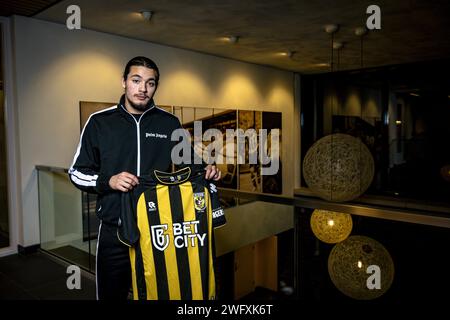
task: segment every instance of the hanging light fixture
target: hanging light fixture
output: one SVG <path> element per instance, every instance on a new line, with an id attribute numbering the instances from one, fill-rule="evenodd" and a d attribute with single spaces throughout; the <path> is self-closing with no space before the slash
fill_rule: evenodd
<path id="1" fill-rule="evenodd" d="M 315 236 L 320 240 L 326 243 L 330 243 L 331 244 L 340 242 L 346 239 L 350 235 L 353 226 L 351 214 L 324 210 L 315 209 L 311 216 L 310 222 L 311 228 Z"/>
<path id="2" fill-rule="evenodd" d="M 364 57 L 363 47 L 363 43 L 364 37 L 367 33 L 367 30 L 365 26 L 361 27 L 357 27 L 355 30 L 355 35 L 359 37 L 360 39 L 360 69 L 362 70 L 364 65 L 364 61 L 363 57 Z M 360 111 L 360 116 L 361 120 L 363 117 L 362 106 L 361 104 Z M 360 149 L 360 160 L 359 158 L 360 164 L 362 160 L 363 162 L 363 159 L 361 158 L 361 154 L 362 152 Z M 364 188 L 363 187 L 360 181 L 360 189 Z"/>
<path id="3" fill-rule="evenodd" d="M 235 44 L 239 41 L 240 37 L 241 36 L 234 35 L 232 35 L 228 37 L 228 41 L 233 44 Z"/>
<path id="4" fill-rule="evenodd" d="M 311 191 L 317 196 L 329 201 L 341 202 L 353 200 L 361 195 L 370 185 L 373 179 L 375 169 L 373 157 L 365 144 L 359 139 L 347 134 L 336 133 L 328 135 L 318 140 L 310 147 L 305 156 L 303 163 L 303 172 L 306 183 Z"/>
<path id="5" fill-rule="evenodd" d="M 367 29 L 364 27 L 359 27 L 355 29 L 355 35 L 359 37 L 360 37 L 360 64 L 361 70 L 363 67 L 363 39 L 364 37 L 367 33 Z"/>
<path id="6" fill-rule="evenodd" d="M 303 163 L 303 172 L 306 183 L 312 192 L 316 195 L 326 200 L 339 202 L 352 200 L 360 196 L 370 185 L 373 179 L 374 173 L 374 163 L 373 158 L 368 148 L 363 144 L 361 140 L 348 134 L 336 133 L 331 133 L 315 142 L 311 148 L 307 151 Z M 333 79 L 334 63 L 334 50 L 339 50 L 345 45 L 334 41 L 334 34 L 338 29 L 338 25 L 327 25 L 324 30 L 331 35 L 331 51 L 330 60 L 331 76 Z M 333 111 L 333 94 L 330 93 L 331 101 L 331 117 L 335 114 Z M 329 121 L 332 123 L 332 117 Z"/>
<path id="7" fill-rule="evenodd" d="M 364 236 L 355 236 L 350 237 L 334 246 L 330 253 L 328 261 L 328 272 L 333 283 L 339 291 L 354 299 L 363 300 L 369 300 L 377 298 L 383 295 L 390 287 L 394 278 L 394 264 L 390 254 L 382 244 L 371 238 Z M 370 276 L 377 271 L 379 276 Z"/>
<path id="8" fill-rule="evenodd" d="M 339 25 L 337 24 L 327 24 L 329 25 L 325 25 L 324 29 L 326 33 L 327 33 L 331 35 L 331 46 L 330 65 L 330 71 L 333 72 L 334 68 L 333 50 L 334 40 L 334 35 L 339 29 Z"/>
<path id="9" fill-rule="evenodd" d="M 336 71 L 339 71 L 340 69 L 340 54 L 341 50 L 344 46 L 344 43 L 342 42 L 334 42 L 333 45 L 333 49 L 337 51 L 337 64 Z"/>
<path id="10" fill-rule="evenodd" d="M 143 10 L 140 12 L 142 16 L 145 20 L 149 21 L 151 20 L 153 15 L 153 11 L 147 10 Z"/>

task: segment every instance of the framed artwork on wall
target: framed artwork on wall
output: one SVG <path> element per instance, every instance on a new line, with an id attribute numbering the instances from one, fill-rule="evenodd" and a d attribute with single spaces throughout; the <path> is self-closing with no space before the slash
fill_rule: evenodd
<path id="1" fill-rule="evenodd" d="M 282 134 L 282 114 L 279 112 L 262 112 L 262 127 L 267 130 L 268 134 L 267 139 L 267 149 L 269 156 L 272 152 L 271 139 L 271 131 L 274 129 L 279 129 L 279 142 L 277 151 L 279 155 L 279 168 L 276 174 L 270 175 L 262 175 L 262 193 L 282 194 L 282 160 L 281 156 Z"/>
<path id="2" fill-rule="evenodd" d="M 80 101 L 79 109 L 80 113 L 80 132 L 84 127 L 91 114 L 110 107 L 116 105 L 116 103 L 106 102 L 98 102 Z"/>
<path id="3" fill-rule="evenodd" d="M 259 137 L 257 137 L 257 141 L 253 146 L 250 142 L 250 138 L 246 137 L 244 147 L 244 154 L 240 155 L 245 163 L 243 164 L 239 164 L 239 190 L 247 191 L 260 192 L 262 191 L 261 180 L 261 172 L 260 163 L 258 155 L 258 151 L 260 147 L 259 142 Z M 255 130 L 256 136 L 262 128 L 262 112 L 260 111 L 238 110 L 238 128 L 243 130 L 245 134 L 249 130 Z M 250 155 L 256 155 L 256 161 L 250 161 Z"/>
<path id="4" fill-rule="evenodd" d="M 250 150 L 250 145 L 248 137 L 245 137 L 244 146 L 242 155 L 240 155 L 236 136 L 234 139 L 234 161 L 228 161 L 216 164 L 222 173 L 222 179 L 216 184 L 220 187 L 238 190 L 268 193 L 278 194 L 282 193 L 281 147 L 282 117 L 281 112 L 273 112 L 246 110 L 227 110 L 210 108 L 174 107 L 175 113 L 182 123 L 184 128 L 188 130 L 192 137 L 194 134 L 194 121 L 202 121 L 201 126 L 203 135 L 209 129 L 217 129 L 221 131 L 223 135 L 223 148 L 221 152 L 225 161 L 227 152 L 227 130 L 230 129 L 236 133 L 236 129 L 242 129 L 244 133 L 248 130 L 255 130 L 257 139 L 256 144 L 256 150 Z M 279 142 L 276 146 L 279 157 L 279 169 L 276 174 L 262 176 L 261 171 L 263 167 L 259 162 L 261 150 L 263 147 L 267 156 L 271 157 L 271 133 L 273 129 L 279 129 Z M 267 136 L 267 140 L 264 146 L 260 146 L 260 129 L 265 129 Z M 250 163 L 249 155 L 256 152 L 257 156 L 257 163 Z M 205 148 L 211 142 L 203 141 Z M 239 156 L 241 160 L 240 165 L 238 161 Z M 270 164 L 263 166 L 266 167 L 270 166 Z M 196 152 L 202 152 L 197 149 Z"/>
<path id="5" fill-rule="evenodd" d="M 193 137 L 194 133 L 194 121 L 202 121 L 202 134 L 207 130 L 212 128 L 220 130 L 223 135 L 225 142 L 226 140 L 226 130 L 229 129 L 235 130 L 237 123 L 237 110 L 221 110 L 221 112 L 215 112 L 213 108 L 209 113 L 202 108 L 202 111 L 196 111 L 201 108 L 196 108 L 193 117 L 196 120 L 183 123 L 183 126 Z M 237 157 L 235 153 L 233 163 L 230 161 L 224 161 L 225 163 L 216 164 L 222 173 L 222 179 L 217 184 L 217 186 L 225 188 L 237 189 L 238 185 L 238 178 Z M 225 160 L 227 146 L 224 141 L 222 150 L 220 150 Z M 209 142 L 204 141 L 205 146 L 207 146 Z M 186 119 L 187 115 L 182 118 Z M 192 117 L 188 118 L 192 120 Z M 197 149 L 196 152 L 200 152 Z"/>

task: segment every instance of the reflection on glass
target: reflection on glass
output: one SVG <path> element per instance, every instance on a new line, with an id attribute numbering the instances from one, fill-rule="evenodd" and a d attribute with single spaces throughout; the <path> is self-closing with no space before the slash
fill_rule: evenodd
<path id="1" fill-rule="evenodd" d="M 450 118 L 450 82 L 448 75 L 450 68 L 450 61 L 438 61 L 434 62 L 419 63 L 374 69 L 304 76 L 302 80 L 302 158 L 314 142 L 327 135 L 334 133 L 344 133 L 360 138 L 370 151 L 375 161 L 375 178 L 366 193 L 441 202 L 449 202 L 450 184 L 440 173 L 441 168 L 450 164 L 450 150 L 447 146 L 450 133 L 448 122 Z"/>
<path id="2" fill-rule="evenodd" d="M 96 238 L 98 230 L 98 221 L 95 215 L 95 199 L 90 198 L 74 187 L 68 178 L 66 172 L 38 170 L 39 211 L 40 227 L 41 248 L 46 251 L 63 259 L 91 271 L 95 270 L 95 250 L 92 250 L 92 242 L 96 242 Z"/>

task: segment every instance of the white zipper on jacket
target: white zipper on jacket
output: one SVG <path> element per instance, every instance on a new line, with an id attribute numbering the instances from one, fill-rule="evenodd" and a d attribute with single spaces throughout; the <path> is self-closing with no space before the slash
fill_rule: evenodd
<path id="1" fill-rule="evenodd" d="M 137 176 L 140 176 L 140 148 L 140 121 L 143 115 L 147 112 L 154 108 L 154 104 L 153 103 L 152 107 L 147 110 L 140 115 L 139 120 L 135 120 L 137 119 L 122 105 L 121 106 L 125 112 L 127 112 L 132 118 L 135 122 L 136 123 L 137 137 Z"/>

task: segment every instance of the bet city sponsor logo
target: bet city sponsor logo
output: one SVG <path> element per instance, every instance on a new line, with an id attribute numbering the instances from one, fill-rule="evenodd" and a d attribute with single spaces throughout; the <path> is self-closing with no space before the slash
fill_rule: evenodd
<path id="1" fill-rule="evenodd" d="M 194 220 L 192 221 L 188 221 L 181 223 L 173 223 L 172 225 L 173 243 L 176 248 L 184 248 L 200 246 L 204 246 L 206 237 L 206 233 L 200 234 L 198 232 L 198 228 L 199 220 Z M 151 233 L 153 246 L 160 251 L 164 251 L 168 247 L 170 243 L 169 228 L 169 224 L 151 225 Z"/>

